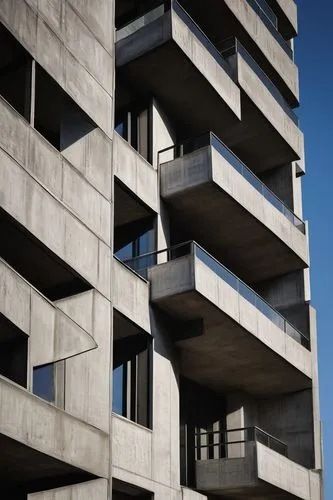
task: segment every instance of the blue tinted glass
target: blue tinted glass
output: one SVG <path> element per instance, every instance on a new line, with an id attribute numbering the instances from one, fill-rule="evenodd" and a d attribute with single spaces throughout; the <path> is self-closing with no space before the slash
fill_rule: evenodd
<path id="1" fill-rule="evenodd" d="M 54 364 L 49 364 L 44 366 L 33 368 L 33 393 L 38 396 L 50 402 L 54 402 Z"/>
<path id="2" fill-rule="evenodd" d="M 115 254 L 118 259 L 122 261 L 129 259 L 130 259 L 134 256 L 133 253 L 133 242 L 131 242 L 129 243 L 117 251 Z"/>
<path id="3" fill-rule="evenodd" d="M 121 365 L 113 370 L 113 392 L 112 411 L 123 416 L 124 412 L 123 390 L 124 382 L 124 365 Z"/>
<path id="4" fill-rule="evenodd" d="M 118 134 L 122 137 L 125 138 L 125 127 L 124 122 L 120 122 L 120 123 L 116 125 L 115 129 Z"/>

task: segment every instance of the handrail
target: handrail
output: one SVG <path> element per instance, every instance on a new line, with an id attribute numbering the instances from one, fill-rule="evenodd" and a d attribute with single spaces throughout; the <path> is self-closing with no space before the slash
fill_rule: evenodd
<path id="1" fill-rule="evenodd" d="M 239 173 L 279 211 L 298 229 L 304 234 L 306 230 L 305 222 L 298 217 L 289 207 L 254 174 L 252 170 L 247 167 L 213 132 L 208 132 L 197 137 L 168 147 L 158 152 L 159 165 L 175 159 L 180 156 L 192 153 L 192 152 L 209 145 L 213 147 L 223 158 L 227 159 L 231 166 L 236 169 Z M 160 155 L 173 149 L 174 155 L 173 153 L 174 158 L 165 162 L 160 163 Z"/>
<path id="2" fill-rule="evenodd" d="M 221 42 L 220 47 L 224 47 L 219 51 L 225 56 L 223 57 L 227 57 L 236 53 L 240 54 L 260 79 L 267 89 L 275 99 L 280 105 L 289 117 L 295 124 L 295 125 L 299 126 L 299 118 L 289 105 L 285 99 L 276 86 L 264 71 L 236 37 L 230 37 Z"/>
<path id="3" fill-rule="evenodd" d="M 257 442 L 261 443 L 285 456 L 288 456 L 288 445 L 283 441 L 270 434 L 256 426 L 251 427 L 249 427 L 230 429 L 222 429 L 215 431 L 204 431 L 198 430 L 194 432 L 195 442 L 195 446 L 197 453 L 197 459 L 201 460 L 201 450 L 206 448 L 209 453 L 217 447 L 219 451 L 227 449 L 230 445 L 243 444 L 247 442 Z M 230 434 L 235 433 L 239 433 L 244 432 L 244 437 L 239 439 L 229 440 Z M 209 440 L 209 437 L 218 436 L 219 440 L 206 443 L 200 440 L 206 436 Z"/>
<path id="4" fill-rule="evenodd" d="M 310 341 L 305 335 L 296 328 L 278 311 L 272 306 L 268 302 L 210 254 L 194 241 L 187 241 L 187 242 L 166 248 L 162 250 L 151 252 L 129 259 L 123 260 L 124 264 L 130 267 L 134 265 L 135 272 L 146 272 L 148 268 L 152 267 L 159 264 L 144 264 L 140 267 L 140 259 L 146 259 L 152 255 L 156 256 L 166 252 L 168 262 L 185 255 L 193 255 L 199 259 L 242 296 L 246 300 L 255 307 L 271 321 L 293 339 L 309 350 L 310 348 Z M 184 249 L 186 251 L 177 252 Z"/>
<path id="5" fill-rule="evenodd" d="M 293 51 L 276 27 L 269 18 L 264 10 L 257 0 L 246 0 L 249 5 L 253 9 L 263 22 L 272 35 L 281 47 L 289 57 L 291 59 L 293 59 Z"/>
<path id="6" fill-rule="evenodd" d="M 278 20 L 277 16 L 270 6 L 267 4 L 266 0 L 256 0 L 256 2 L 263 12 L 273 25 L 276 30 L 278 30 Z"/>

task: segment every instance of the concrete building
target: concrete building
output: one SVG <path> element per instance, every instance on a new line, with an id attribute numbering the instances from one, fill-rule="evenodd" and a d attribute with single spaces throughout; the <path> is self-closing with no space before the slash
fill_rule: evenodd
<path id="1" fill-rule="evenodd" d="M 294 110 L 299 101 L 298 70 L 293 57 L 293 39 L 297 34 L 297 9 L 294 0 L 2 0 L 0 4 L 0 496 L 4 500 L 139 500 L 285 499 L 322 500 L 321 426 L 319 410 L 315 312 L 310 303 L 308 228 L 302 217 L 301 177 L 305 172 L 303 136 Z"/>

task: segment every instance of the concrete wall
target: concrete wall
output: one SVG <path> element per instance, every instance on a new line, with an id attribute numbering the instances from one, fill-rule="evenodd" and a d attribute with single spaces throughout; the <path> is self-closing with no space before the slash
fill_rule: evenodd
<path id="1" fill-rule="evenodd" d="M 157 213 L 159 200 L 158 193 L 157 171 L 141 156 L 122 138 L 116 133 L 114 134 L 113 157 L 113 161 L 114 175 L 122 182 L 140 199 L 153 210 Z"/>
<path id="2" fill-rule="evenodd" d="M 38 2 L 30 0 L 29 4 L 23 0 L 18 0 L 14 3 L 8 0 L 1 6 L 0 19 L 37 61 L 59 84 L 95 122 L 107 135 L 111 136 L 112 127 L 113 65 L 113 31 L 110 27 L 113 14 L 113 4 L 107 0 L 97 0 L 88 3 L 81 0 L 67 0 L 59 2 Z"/>
<path id="3" fill-rule="evenodd" d="M 116 309 L 144 330 L 149 333 L 151 332 L 150 314 L 149 305 L 149 283 L 116 259 L 114 257 L 113 262 L 113 306 Z"/>
<path id="4" fill-rule="evenodd" d="M 299 95 L 298 72 L 297 67 L 278 43 L 259 17 L 247 3 L 241 0 L 226 0 L 227 5 L 241 23 L 269 61 L 285 82 L 293 94 L 298 99 Z"/>
<path id="5" fill-rule="evenodd" d="M 298 498 L 306 500 L 315 500 L 320 498 L 320 494 L 319 483 L 314 480 L 310 489 L 310 476 L 312 479 L 312 473 L 308 470 L 259 443 L 257 444 L 258 478 L 271 484 L 283 490 L 288 492 Z"/>
<path id="6" fill-rule="evenodd" d="M 38 451 L 101 477 L 108 477 L 108 435 L 101 431 L 45 402 L 4 378 L 0 376 L 0 428 L 2 434 Z M 61 421 L 61 430 L 55 438 L 55 430 Z"/>

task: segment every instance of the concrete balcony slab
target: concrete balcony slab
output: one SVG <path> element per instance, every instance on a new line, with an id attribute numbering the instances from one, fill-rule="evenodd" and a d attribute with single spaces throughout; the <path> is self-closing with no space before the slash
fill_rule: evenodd
<path id="1" fill-rule="evenodd" d="M 188 331 L 185 339 L 180 336 L 177 343 L 181 353 L 181 374 L 218 392 L 237 389 L 257 395 L 268 395 L 291 392 L 311 387 L 312 368 L 310 351 L 302 345 L 305 340 L 301 333 L 297 331 L 281 316 L 228 270 L 196 245 L 192 245 L 192 252 L 148 269 L 148 278 L 151 283 L 151 302 L 163 310 L 174 319 L 186 322 L 191 326 L 191 321 L 200 320 L 204 323 L 201 333 L 194 332 L 192 338 Z"/>
<path id="2" fill-rule="evenodd" d="M 221 142 L 212 134 L 208 134 L 199 144 L 199 148 L 173 160 L 161 164 L 161 195 L 168 205 L 173 221 L 186 229 L 187 236 L 201 242 L 206 249 L 222 261 L 244 280 L 251 283 L 307 267 L 309 262 L 305 224 L 299 219 Z M 159 160 L 163 163 L 163 152 Z"/>
<path id="3" fill-rule="evenodd" d="M 238 128 L 238 134 L 230 132 L 230 136 L 226 140 L 228 146 L 254 170 L 258 172 L 304 158 L 304 138 L 299 126 L 298 118 L 277 88 L 258 63 L 237 39 L 231 39 L 230 41 L 226 41 L 222 52 L 226 57 L 234 70 L 234 77 L 241 89 L 242 111 L 242 121 Z"/>
<path id="4" fill-rule="evenodd" d="M 300 499 L 305 500 L 316 500 L 320 498 L 320 486 L 319 475 L 303 467 L 282 455 L 260 443 L 246 443 L 244 456 L 239 458 L 228 458 L 201 460 L 196 461 L 196 486 L 200 491 L 234 500 L 239 500 L 251 498 L 262 499 L 271 499 L 282 498 L 288 500 Z"/>
<path id="5" fill-rule="evenodd" d="M 298 31 L 298 24 L 297 5 L 295 0 L 267 0 L 267 2 L 270 6 L 275 12 L 278 18 L 278 24 L 280 33 L 287 39 L 293 38 L 297 35 Z"/>
<path id="6" fill-rule="evenodd" d="M 241 117 L 240 90 L 231 78 L 230 68 L 224 59 L 196 24 L 191 19 L 178 2 L 173 1 L 171 9 L 165 12 L 163 7 L 147 14 L 117 32 L 116 55 L 116 63 L 119 76 L 130 84 L 134 83 L 137 90 L 152 93 L 168 111 L 169 116 L 182 127 L 191 132 L 199 133 L 210 129 L 213 122 L 218 129 L 226 130 L 232 125 L 237 124 Z M 119 92 L 117 105 L 124 106 L 123 97 Z"/>
<path id="7" fill-rule="evenodd" d="M 36 491 L 36 484 L 40 487 L 54 487 L 96 477 L 108 477 L 108 466 L 109 436 L 105 433 L 90 425 L 45 402 L 7 379 L 0 377 L 0 444 L 1 448 L 0 465 L 0 480 L 9 484 L 13 483 L 16 488 L 22 487 L 31 491 Z"/>
<path id="8" fill-rule="evenodd" d="M 292 58 L 292 50 L 266 14 L 267 9 L 263 9 L 260 5 L 264 4 L 265 0 L 258 2 L 254 0 L 226 0 L 222 2 L 214 0 L 207 0 L 207 2 L 194 2 L 190 0 L 182 0 L 182 4 L 207 35 L 218 48 L 222 41 L 231 36 L 236 36 L 256 60 L 292 106 L 298 106 L 299 95 L 298 69 Z M 273 0 L 275 4 L 294 4 L 293 0 L 281 0 L 277 2 Z M 295 14 L 293 6 L 290 7 L 290 16 L 294 18 Z"/>

